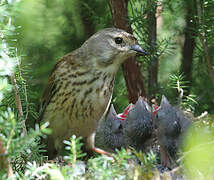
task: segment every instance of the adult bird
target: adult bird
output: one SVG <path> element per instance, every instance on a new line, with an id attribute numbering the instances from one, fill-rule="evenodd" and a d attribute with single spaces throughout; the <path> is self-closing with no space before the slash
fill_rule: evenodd
<path id="1" fill-rule="evenodd" d="M 40 122 L 49 122 L 49 126 L 52 130 L 52 133 L 48 136 L 46 140 L 48 156 L 52 159 L 61 153 L 63 146 L 63 140 L 69 139 L 74 133 L 77 137 L 82 136 L 88 150 L 92 150 L 98 152 L 103 152 L 94 146 L 94 141 L 95 131 L 99 120 L 105 115 L 111 100 L 114 84 L 115 76 L 120 65 L 128 58 L 136 55 L 137 52 L 140 55 L 146 55 L 146 53 L 139 45 L 136 39 L 134 36 L 120 29 L 114 28 L 106 28 L 94 34 L 79 48 L 61 58 L 54 67 L 49 78 L 47 86 L 41 99 Z"/>

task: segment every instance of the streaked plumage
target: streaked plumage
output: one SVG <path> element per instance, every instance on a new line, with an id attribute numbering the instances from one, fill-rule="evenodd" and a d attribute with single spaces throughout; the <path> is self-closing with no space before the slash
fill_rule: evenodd
<path id="1" fill-rule="evenodd" d="M 63 140 L 67 139 L 73 135 L 82 136 L 89 150 L 94 147 L 94 134 L 98 122 L 105 114 L 110 102 L 114 84 L 115 75 L 121 63 L 127 58 L 135 55 L 137 51 L 142 54 L 144 53 L 133 36 L 122 30 L 114 28 L 108 28 L 98 32 L 91 37 L 78 49 L 68 54 L 58 61 L 51 73 L 48 83 L 43 95 L 40 116 L 40 121 L 44 122 L 49 121 L 50 125 L 49 126 L 52 130 L 52 134 L 48 136 L 47 140 L 48 152 L 49 157 L 52 158 L 61 152 L 63 145 Z"/>

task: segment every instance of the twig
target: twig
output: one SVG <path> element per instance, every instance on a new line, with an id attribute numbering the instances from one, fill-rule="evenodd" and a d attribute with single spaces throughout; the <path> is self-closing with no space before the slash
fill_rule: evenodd
<path id="1" fill-rule="evenodd" d="M 18 72 L 19 78 L 20 79 L 22 79 L 22 85 L 24 89 L 25 100 L 26 104 L 25 117 L 25 122 L 27 120 L 29 112 L 29 108 L 28 101 L 27 91 L 26 84 L 22 77 L 21 65 L 18 55 L 17 51 L 18 51 L 16 47 L 16 54 L 17 66 L 19 70 Z"/>
<path id="2" fill-rule="evenodd" d="M 15 98 L 16 106 L 18 110 L 19 114 L 19 117 L 23 117 L 23 112 L 22 107 L 21 100 L 19 95 L 18 86 L 16 82 L 16 80 L 13 72 L 11 75 L 11 81 L 14 87 Z"/>
<path id="3" fill-rule="evenodd" d="M 178 101 L 178 105 L 181 106 L 183 96 L 183 92 L 184 92 L 180 85 L 180 81 L 178 79 L 177 81 L 177 89 L 179 94 Z"/>
<path id="4" fill-rule="evenodd" d="M 16 106 L 18 110 L 18 114 L 20 118 L 23 118 L 23 111 L 20 97 L 17 82 L 16 84 L 16 80 L 14 74 L 15 73 L 11 73 L 11 81 L 13 85 L 14 89 L 15 99 Z M 27 133 L 25 122 L 25 120 L 23 120 L 22 123 L 23 130 L 23 134 L 26 135 Z"/>
<path id="5" fill-rule="evenodd" d="M 197 119 L 201 119 L 207 115 L 208 115 L 208 112 L 206 111 L 204 111 L 201 115 L 196 118 Z"/>

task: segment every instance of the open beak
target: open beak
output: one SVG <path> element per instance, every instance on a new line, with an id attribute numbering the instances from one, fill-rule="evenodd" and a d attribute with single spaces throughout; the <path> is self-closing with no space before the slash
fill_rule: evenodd
<path id="1" fill-rule="evenodd" d="M 141 56 L 148 55 L 148 53 L 143 50 L 138 44 L 135 44 L 131 46 L 131 49 L 137 52 L 137 55 Z"/>

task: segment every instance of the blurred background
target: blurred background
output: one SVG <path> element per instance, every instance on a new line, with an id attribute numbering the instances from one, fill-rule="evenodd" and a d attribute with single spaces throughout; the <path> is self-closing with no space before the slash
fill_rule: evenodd
<path id="1" fill-rule="evenodd" d="M 172 1 L 165 0 L 161 1 L 146 1 L 130 0 L 128 6 L 128 13 L 129 17 L 127 25 L 131 26 L 135 35 L 142 46 L 150 53 L 149 57 L 140 58 L 141 66 L 141 70 L 145 85 L 145 90 L 149 98 L 153 96 L 159 99 L 161 94 L 165 94 L 173 103 L 177 102 L 178 93 L 176 89 L 176 79 L 179 79 L 184 88 L 185 94 L 190 102 L 192 113 L 199 115 L 205 111 L 213 113 L 214 98 L 213 70 L 213 19 L 213 1 L 182 1 L 178 0 Z M 15 6 L 10 8 L 15 8 L 13 24 L 18 27 L 17 38 L 18 55 L 22 56 L 21 67 L 30 72 L 26 79 L 28 86 L 35 92 L 35 96 L 32 101 L 37 104 L 46 83 L 51 69 L 59 58 L 77 48 L 89 37 L 94 33 L 100 29 L 113 26 L 111 11 L 107 1 L 105 0 L 90 0 L 86 1 L 82 0 L 57 0 L 53 1 L 45 0 L 22 0 Z M 117 76 L 117 81 L 113 101 L 116 105 L 116 110 L 120 112 L 128 105 L 127 91 L 122 71 L 121 69 Z M 151 75 L 149 70 L 151 66 L 156 66 L 157 74 L 152 74 L 153 76 L 157 76 L 157 81 L 151 85 L 149 78 Z M 202 41 L 208 49 L 208 59 Z M 151 33 L 153 25 L 157 33 Z M 155 41 L 150 39 L 155 37 Z M 152 12 L 155 17 L 151 16 Z M 150 86 L 154 86 L 151 90 Z"/>
<path id="2" fill-rule="evenodd" d="M 127 26 L 131 26 L 134 34 L 137 38 L 144 49 L 148 51 L 150 55 L 139 60 L 147 98 L 155 97 L 158 99 L 163 94 L 167 95 L 171 102 L 176 104 L 178 95 L 176 87 L 177 80 L 179 80 L 185 92 L 185 98 L 194 114 L 199 115 L 205 111 L 213 113 L 214 97 L 213 48 L 213 7 L 213 1 L 198 1 L 194 0 L 186 1 L 174 0 L 150 1 L 130 0 L 128 3 L 128 13 L 127 22 Z M 34 104 L 39 104 L 39 99 L 46 83 L 51 69 L 59 58 L 77 48 L 89 37 L 97 31 L 104 28 L 113 26 L 111 11 L 107 1 L 105 0 L 90 0 L 86 1 L 82 0 L 57 0 L 53 1 L 47 0 L 39 0 L 35 1 L 31 0 L 14 1 L 10 0 L 8 4 L 11 14 L 13 18 L 12 23 L 16 30 L 16 34 L 8 34 L 9 39 L 14 46 L 18 49 L 17 56 L 21 56 L 21 67 L 23 71 L 27 71 L 25 79 L 27 84 L 34 94 L 31 100 Z M 113 102 L 118 112 L 122 111 L 128 104 L 127 91 L 122 71 L 121 69 L 117 76 L 117 81 L 114 94 Z M 150 70 L 153 66 L 157 71 L 152 74 Z M 149 81 L 153 75 L 154 81 Z"/>
<path id="3" fill-rule="evenodd" d="M 206 144 L 201 151 L 200 158 L 197 159 L 197 151 L 187 155 L 187 169 L 194 165 L 196 169 L 200 168 L 206 174 L 212 175 L 213 169 L 210 161 L 213 157 L 213 147 L 214 79 L 214 0 L 208 0 L 117 0 L 29 0 L 0 0 L 0 138 L 7 146 L 12 159 L 27 147 L 30 153 L 39 154 L 36 150 L 38 143 L 35 139 L 38 135 L 36 131 L 28 132 L 30 136 L 22 140 L 22 121 L 26 122 L 27 128 L 34 127 L 38 116 L 38 109 L 41 96 L 51 70 L 56 62 L 64 55 L 77 48 L 94 33 L 103 28 L 117 26 L 118 15 L 110 12 L 125 12 L 119 20 L 125 22 L 124 29 L 133 33 L 141 45 L 149 54 L 148 56 L 137 58 L 138 79 L 134 80 L 131 88 L 138 92 L 134 85 L 140 83 L 140 94 L 149 100 L 155 98 L 159 104 L 162 94 L 166 96 L 173 105 L 180 105 L 193 116 L 197 117 L 203 113 L 208 116 L 198 122 L 200 128 L 202 123 L 206 130 L 192 132 L 194 138 L 188 140 L 187 150 L 200 144 L 207 140 L 211 142 Z M 124 65 L 120 69 L 117 75 L 112 102 L 119 114 L 131 102 L 135 102 L 131 98 L 131 92 L 127 89 L 127 85 L 123 75 L 126 71 L 136 74 L 133 69 Z M 16 85 L 22 108 L 17 110 L 16 98 L 12 90 Z M 198 177 L 197 171 L 189 171 L 191 177 Z M 114 2 L 122 2 L 125 6 L 113 6 Z M 12 138 L 12 145 L 8 144 Z M 199 163 L 203 162 L 203 168 Z M 29 158 L 35 159 L 33 156 Z"/>

